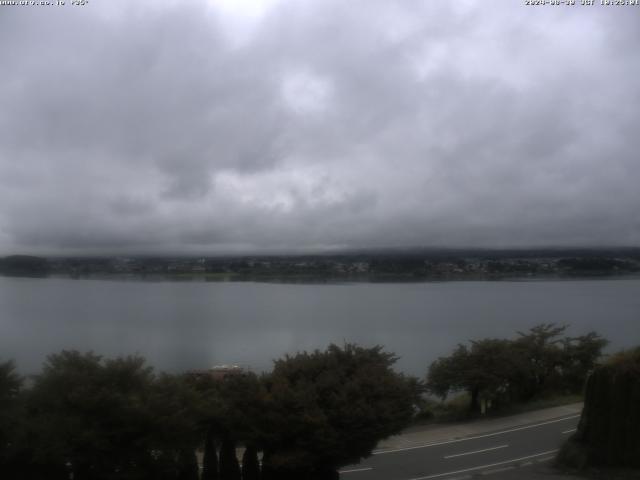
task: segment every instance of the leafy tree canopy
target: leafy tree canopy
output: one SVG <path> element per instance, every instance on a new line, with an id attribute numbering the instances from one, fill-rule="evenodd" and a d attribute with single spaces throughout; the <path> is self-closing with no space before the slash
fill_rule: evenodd
<path id="1" fill-rule="evenodd" d="M 379 440 L 398 432 L 410 422 L 417 394 L 414 383 L 391 369 L 397 358 L 392 354 L 383 351 L 382 347 L 364 348 L 347 343 L 343 348 L 332 344 L 324 351 L 305 352 L 276 361 L 273 371 L 266 381 L 267 395 L 265 417 L 266 424 L 264 441 L 266 461 L 269 466 L 304 471 L 334 468 L 355 462 L 370 454 Z"/>
<path id="2" fill-rule="evenodd" d="M 430 365 L 427 376 L 427 388 L 431 393 L 444 399 L 450 392 L 467 391 L 470 395 L 470 410 L 479 411 L 481 399 L 502 403 L 528 399 L 546 392 L 580 392 L 588 374 L 594 367 L 608 342 L 593 331 L 578 337 L 562 337 L 568 327 L 552 324 L 540 324 L 525 332 L 519 332 L 517 339 L 487 339 L 471 341 L 469 346 L 459 344 L 450 356 L 439 358 Z"/>
<path id="3" fill-rule="evenodd" d="M 32 442 L 32 463 L 57 467 L 67 466 L 77 479 L 89 478 L 97 479 L 114 477 L 142 478 L 153 470 L 161 479 L 163 469 L 173 469 L 181 460 L 178 453 L 185 448 L 195 448 L 197 440 L 195 411 L 197 405 L 195 394 L 183 380 L 168 375 L 156 376 L 143 358 L 135 356 L 104 360 L 95 354 L 65 351 L 48 357 L 41 374 L 36 377 L 32 388 L 29 392 L 27 405 Z"/>

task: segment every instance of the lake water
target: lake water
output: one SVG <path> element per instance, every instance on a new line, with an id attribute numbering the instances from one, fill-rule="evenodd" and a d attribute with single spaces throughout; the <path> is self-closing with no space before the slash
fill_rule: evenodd
<path id="1" fill-rule="evenodd" d="M 178 371 L 227 363 L 241 364 L 258 372 L 270 368 L 272 360 L 287 353 L 324 347 L 330 343 L 356 342 L 367 346 L 381 344 L 401 357 L 397 365 L 398 370 L 422 376 L 433 359 L 449 353 L 458 342 L 485 337 L 509 337 L 538 323 L 553 322 L 570 325 L 569 334 L 576 335 L 595 330 L 611 341 L 611 350 L 640 344 L 640 279 L 539 281 L 495 281 L 426 283 L 301 285 L 297 284 L 115 281 L 107 280 L 33 279 L 0 277 L 0 360 L 14 358 L 23 373 L 36 372 L 47 354 L 73 348 L 109 355 L 141 353 L 159 370 Z"/>

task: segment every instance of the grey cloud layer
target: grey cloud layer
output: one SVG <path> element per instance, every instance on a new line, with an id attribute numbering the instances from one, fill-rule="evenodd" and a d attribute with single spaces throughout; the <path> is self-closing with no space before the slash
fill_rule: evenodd
<path id="1" fill-rule="evenodd" d="M 476 246 L 636 244 L 640 243 L 640 202 L 637 121 L 640 104 L 639 59 L 635 47 L 640 39 L 640 8 L 528 8 L 515 2 L 426 2 L 285 0 L 275 3 L 250 25 L 237 25 L 211 2 L 96 2 L 86 9 L 2 7 L 0 22 L 0 52 L 3 86 L 0 90 L 0 248 L 1 252 L 196 251 L 423 245 Z"/>

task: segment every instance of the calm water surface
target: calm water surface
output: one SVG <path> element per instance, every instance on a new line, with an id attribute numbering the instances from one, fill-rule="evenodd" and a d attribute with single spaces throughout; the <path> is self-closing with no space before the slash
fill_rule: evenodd
<path id="1" fill-rule="evenodd" d="M 430 361 L 449 352 L 458 342 L 490 336 L 509 337 L 542 321 L 571 324 L 569 334 L 578 335 L 594 329 L 610 340 L 611 350 L 640 344 L 640 280 L 525 281 L 318 285 L 249 283 L 163 282 L 9 278 L 0 276 L 0 360 L 14 358 L 24 373 L 37 371 L 47 354 L 72 348 L 110 355 L 141 353 L 158 369 L 177 371 L 226 363 L 238 363 L 259 371 L 269 369 L 272 361 L 286 353 L 325 347 L 328 343 L 356 342 L 363 345 L 380 344 L 401 356 L 397 368 L 409 373 L 423 376 Z"/>

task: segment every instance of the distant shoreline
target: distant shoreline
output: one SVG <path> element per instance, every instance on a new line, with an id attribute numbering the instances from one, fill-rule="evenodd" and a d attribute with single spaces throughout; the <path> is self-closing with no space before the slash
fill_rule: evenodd
<path id="1" fill-rule="evenodd" d="M 196 257 L 61 257 L 53 258 L 19 255 L 0 258 L 0 274 L 11 276 L 36 277 L 91 278 L 131 280 L 290 283 L 400 283 L 462 281 L 492 281 L 626 278 L 640 276 L 640 251 L 632 250 L 554 251 L 419 251 L 322 255 L 276 256 Z"/>
<path id="2" fill-rule="evenodd" d="M 179 274 L 97 274 L 79 275 L 57 274 L 31 275 L 17 275 L 0 273 L 0 277 L 8 278 L 90 280 L 133 282 L 166 282 L 183 283 L 187 282 L 202 283 L 256 283 L 279 284 L 324 285 L 357 284 L 404 284 L 466 282 L 530 282 L 563 281 L 618 280 L 635 280 L 640 279 L 640 273 L 617 274 L 565 275 L 556 274 L 509 276 L 511 275 L 472 276 L 422 277 L 386 276 L 372 277 L 338 277 L 316 277 L 300 275 L 282 276 L 254 275 Z"/>

